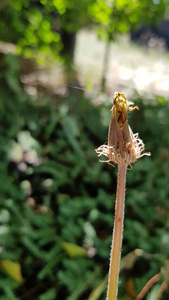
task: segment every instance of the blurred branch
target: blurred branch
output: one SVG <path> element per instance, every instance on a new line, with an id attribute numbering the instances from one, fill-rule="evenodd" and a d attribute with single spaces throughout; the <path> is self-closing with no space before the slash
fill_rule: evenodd
<path id="1" fill-rule="evenodd" d="M 152 286 L 161 278 L 161 272 L 158 273 L 149 280 L 143 288 L 139 294 L 136 298 L 136 300 L 139 300 L 143 299 Z"/>
<path id="2" fill-rule="evenodd" d="M 161 297 L 164 291 L 166 291 L 169 284 L 169 261 L 168 259 L 165 263 L 165 267 L 163 268 L 162 269 L 161 274 L 164 275 L 164 280 L 161 285 L 157 293 L 155 300 L 159 300 Z"/>
<path id="3" fill-rule="evenodd" d="M 159 300 L 161 297 L 163 293 L 167 288 L 167 285 L 165 281 L 161 284 L 161 285 L 157 293 L 156 298 L 155 300 Z"/>
<path id="4" fill-rule="evenodd" d="M 169 283 L 169 261 L 168 259 L 165 263 L 165 267 L 163 268 L 162 268 L 161 272 L 158 273 L 149 280 L 143 288 L 139 294 L 136 298 L 136 300 L 140 300 L 143 299 L 152 286 L 159 280 L 160 280 L 162 276 L 164 276 L 164 280 L 161 285 L 157 293 L 155 300 L 159 300 L 161 297 L 164 291 L 168 289 L 167 288 Z"/>
<path id="5" fill-rule="evenodd" d="M 0 41 L 0 53 L 7 54 L 7 53 L 16 54 L 16 47 L 15 45 L 11 43 L 7 43 L 2 41 Z M 1 11 L 1 6 L 0 9 Z"/>
<path id="6" fill-rule="evenodd" d="M 148 253 L 141 249 L 135 249 L 122 258 L 121 262 L 120 271 L 124 270 L 125 269 L 131 269 L 134 265 L 136 261 L 139 257 L 143 257 L 148 260 L 154 259 L 158 259 L 161 260 L 162 258 L 163 257 L 159 254 L 154 254 Z"/>

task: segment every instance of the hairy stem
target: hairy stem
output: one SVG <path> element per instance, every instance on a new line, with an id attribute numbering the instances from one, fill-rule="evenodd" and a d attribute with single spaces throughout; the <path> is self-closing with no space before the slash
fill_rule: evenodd
<path id="1" fill-rule="evenodd" d="M 117 300 L 118 284 L 119 271 L 121 252 L 122 237 L 123 231 L 124 209 L 124 208 L 126 178 L 126 175 L 127 165 L 123 164 L 123 165 L 119 164 L 118 167 L 118 174 L 117 187 L 116 198 L 115 217 L 112 244 L 110 262 L 109 272 L 108 287 L 107 296 L 107 300 Z"/>

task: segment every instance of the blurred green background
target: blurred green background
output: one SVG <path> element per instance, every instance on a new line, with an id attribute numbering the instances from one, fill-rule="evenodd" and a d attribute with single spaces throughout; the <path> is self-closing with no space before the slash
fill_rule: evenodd
<path id="1" fill-rule="evenodd" d="M 125 219 L 121 269 L 119 287 L 119 300 L 135 299 L 149 279 L 161 271 L 160 278 L 149 290 L 143 300 L 169 299 L 169 139 L 169 54 L 166 40 L 154 34 L 139 40 L 139 44 L 132 44 L 130 36 L 141 28 L 158 28 L 160 22 L 169 18 L 169 2 L 157 0 L 136 1 L 120 0 L 1 0 L 0 5 L 0 199 L 0 300 L 90 300 L 105 299 L 114 214 L 117 168 L 99 162 L 94 149 L 107 141 L 108 127 L 110 121 L 113 93 L 118 89 L 141 108 L 139 112 L 129 113 L 129 122 L 134 133 L 139 132 L 140 138 L 144 141 L 147 152 L 151 151 L 151 157 L 144 157 L 134 164 L 132 170 L 127 172 L 127 181 Z"/>

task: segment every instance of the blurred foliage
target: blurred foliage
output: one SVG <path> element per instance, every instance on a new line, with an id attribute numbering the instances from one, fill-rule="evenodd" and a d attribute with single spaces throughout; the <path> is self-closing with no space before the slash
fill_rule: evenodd
<path id="1" fill-rule="evenodd" d="M 6 66 L 2 71 L 3 84 L 0 88 L 0 134 L 1 138 L 0 151 L 0 299 L 44 300 L 65 299 L 69 300 L 84 299 L 96 300 L 105 298 L 106 276 L 108 271 L 116 185 L 116 169 L 104 163 L 100 163 L 94 149 L 106 142 L 111 105 L 107 103 L 95 107 L 90 103 L 90 99 L 86 99 L 81 92 L 77 91 L 64 98 L 55 95 L 50 99 L 45 98 L 40 101 L 34 96 L 30 97 L 24 91 L 19 82 L 19 62 L 15 56 L 8 55 L 3 59 Z M 134 295 L 138 294 L 148 280 L 161 270 L 165 273 L 165 262 L 168 258 L 169 248 L 169 184 L 169 102 L 161 96 L 153 102 L 143 104 L 144 100 L 139 97 L 134 97 L 135 105 L 140 106 L 140 111 L 129 114 L 129 121 L 134 132 L 138 132 L 145 143 L 147 151 L 151 151 L 152 156 L 140 159 L 127 174 L 127 189 L 124 236 L 123 245 L 119 292 L 119 299 L 129 299 Z M 159 282 L 153 286 L 146 299 L 152 299 L 166 276 L 164 274 Z M 168 299 L 167 291 L 161 299 Z M 136 248 L 140 248 L 140 252 L 133 252 Z"/>
<path id="2" fill-rule="evenodd" d="M 164 1 L 159 1 L 158 4 L 154 1 L 150 0 L 144 2 L 140 0 L 135 1 L 129 0 L 111 0 L 109 1 L 99 0 L 94 1 L 89 8 L 89 12 L 92 16 L 92 20 L 97 24 L 98 33 L 100 37 L 106 37 L 110 39 L 115 38 L 116 33 L 120 33 L 128 32 L 132 29 L 141 27 L 142 25 L 149 24 L 156 24 L 165 16 L 168 7 L 168 3 Z"/>
<path id="3" fill-rule="evenodd" d="M 60 54 L 64 47 L 63 36 L 63 32 L 70 34 L 76 32 L 86 26 L 95 26 L 100 37 L 107 37 L 111 40 L 118 33 L 122 33 L 127 32 L 135 27 L 139 27 L 148 23 L 156 23 L 168 15 L 168 1 L 157 1 L 149 0 L 145 1 L 139 0 L 135 1 L 131 0 L 111 0 L 107 1 L 103 0 L 71 0 L 67 1 L 57 0 L 2 0 L 0 4 L 1 17 L 0 20 L 0 26 L 1 40 L 7 42 L 14 43 L 17 47 L 17 52 L 22 54 L 26 58 L 35 57 L 38 62 L 44 62 L 46 57 L 64 59 Z"/>
<path id="4" fill-rule="evenodd" d="M 104 103 L 96 107 L 78 91 L 71 93 L 65 98 L 55 95 L 49 98 L 28 95 L 20 83 L 20 57 L 0 54 L 0 158 L 0 300 L 37 300 L 45 300 L 64 299 L 69 300 L 84 299 L 96 300 L 105 298 L 111 239 L 116 185 L 116 169 L 99 162 L 94 149 L 106 142 L 109 121 L 111 116 L 109 104 Z M 147 300 L 154 299 L 162 283 L 168 276 L 166 264 L 169 251 L 169 201 L 169 141 L 168 125 L 169 127 L 169 102 L 161 96 L 153 102 L 143 104 L 144 100 L 139 97 L 134 97 L 135 102 L 141 109 L 139 113 L 135 112 L 130 115 L 130 123 L 134 132 L 139 132 L 146 145 L 146 150 L 152 152 L 152 157 L 139 160 L 128 173 L 127 182 L 126 213 L 119 292 L 119 298 L 129 299 L 136 296 L 150 278 L 161 271 L 161 280 L 153 286 L 146 298 Z M 35 57 L 37 61 L 42 62 L 48 57 L 52 59 L 62 59 L 63 42 L 62 37 L 65 30 L 69 35 L 85 26 L 95 26 L 100 37 L 112 39 L 116 33 L 122 33 L 146 23 L 157 23 L 168 11 L 168 1 L 135 1 L 71 0 L 67 1 L 57 0 L 1 0 L 0 5 L 0 40 L 16 44 L 16 52 L 26 58 Z M 165 291 L 160 299 L 167 300 L 169 295 Z"/>

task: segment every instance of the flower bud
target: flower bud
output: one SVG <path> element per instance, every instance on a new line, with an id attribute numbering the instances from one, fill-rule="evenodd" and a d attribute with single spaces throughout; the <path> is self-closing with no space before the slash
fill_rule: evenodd
<path id="1" fill-rule="evenodd" d="M 127 164 L 125 165 L 131 164 L 141 157 L 145 155 L 150 155 L 150 153 L 142 153 L 144 150 L 144 144 L 142 140 L 138 138 L 138 133 L 134 134 L 128 124 L 128 110 L 132 111 L 136 109 L 139 110 L 137 106 L 133 108 L 129 106 L 134 103 L 128 102 L 125 96 L 121 92 L 116 92 L 114 96 L 114 105 L 112 109 L 112 116 L 109 127 L 108 140 L 108 145 L 103 145 L 96 149 L 96 153 L 100 156 L 103 155 L 108 157 L 107 163 L 113 162 L 117 164 Z"/>

